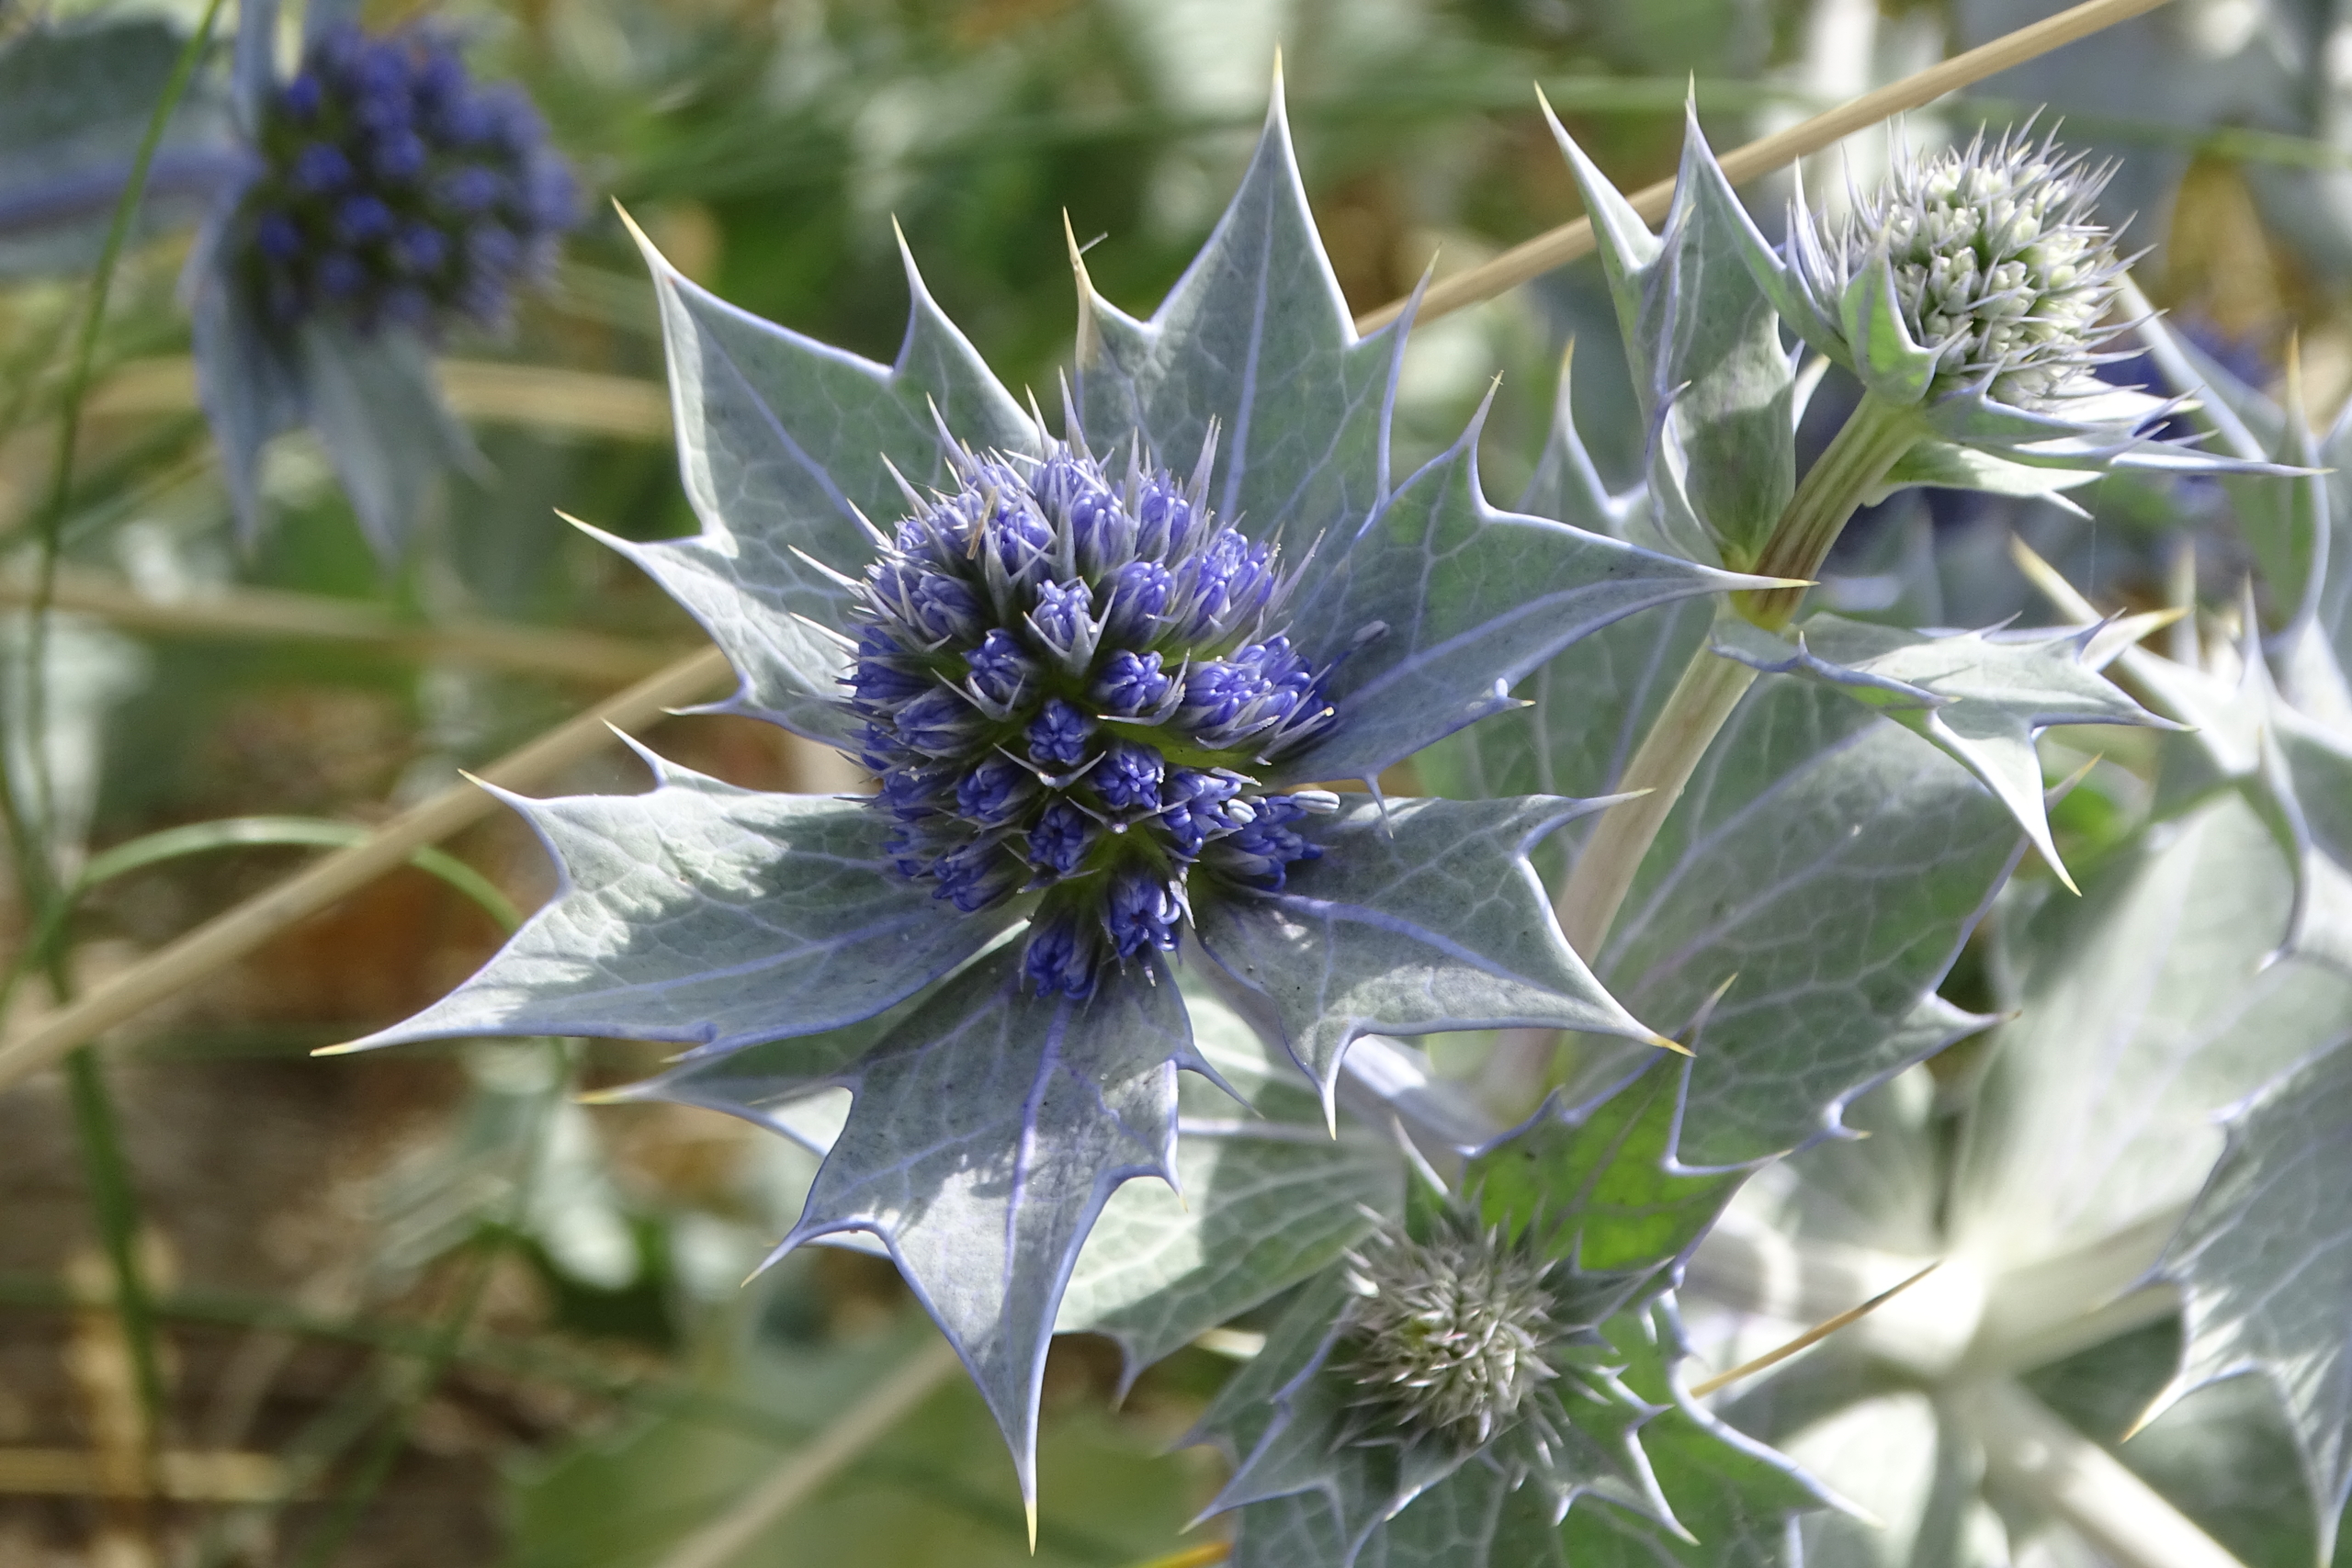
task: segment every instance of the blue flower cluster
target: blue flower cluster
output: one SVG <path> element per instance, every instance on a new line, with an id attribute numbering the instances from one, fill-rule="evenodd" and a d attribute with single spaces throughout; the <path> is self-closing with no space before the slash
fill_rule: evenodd
<path id="1" fill-rule="evenodd" d="M 877 805 L 898 818 L 891 846 L 897 868 L 968 913 L 1036 893 L 1025 971 L 1040 990 L 1086 998 L 1103 964 L 1175 946 L 1198 877 L 1278 889 L 1290 864 L 1319 854 L 1295 825 L 1337 802 L 1324 792 L 1264 793 L 1254 773 L 1332 722 L 1317 671 L 1270 626 L 1287 590 L 1272 545 L 1254 543 L 1208 513 L 1200 488 L 1136 465 L 1119 485 L 1084 451 L 1059 446 L 1044 458 L 957 454 L 955 494 L 918 498 L 861 582 L 850 705 L 866 723 L 862 760 L 881 777 Z"/>
<path id="2" fill-rule="evenodd" d="M 288 325 L 321 310 L 337 311 L 367 331 L 386 323 L 428 332 L 456 315 L 493 326 L 503 319 L 514 284 L 547 266 L 557 238 L 577 220 L 577 188 L 527 97 L 514 85 L 476 88 L 452 40 L 427 28 L 374 37 L 344 23 L 312 39 L 298 73 L 278 88 L 258 133 L 266 168 L 241 211 L 250 277 L 269 317 Z"/>

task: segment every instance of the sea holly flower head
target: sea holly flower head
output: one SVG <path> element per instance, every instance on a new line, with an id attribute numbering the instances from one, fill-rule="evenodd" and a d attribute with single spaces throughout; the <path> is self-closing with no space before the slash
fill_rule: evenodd
<path id="1" fill-rule="evenodd" d="M 1400 1227 L 1387 1227 L 1351 1258 L 1350 1284 L 1358 1296 L 1347 1312 L 1338 1366 L 1361 1390 L 1355 1404 L 1368 1416 L 1362 1440 L 1442 1441 L 1476 1448 L 1524 1423 L 1541 1444 L 1556 1443 L 1561 1416 L 1551 1383 L 1561 1375 L 1547 1355 L 1567 1337 L 1547 1276 L 1566 1266 L 1468 1215 L 1450 1210 L 1441 1216 L 1430 1239 L 1417 1242 Z"/>
<path id="2" fill-rule="evenodd" d="M 1233 205 L 1159 312 L 1137 321 L 1080 285 L 1080 355 L 1058 430 L 1012 400 L 908 266 L 911 321 L 896 364 L 873 365 L 725 305 L 647 251 L 665 317 L 684 477 L 702 531 L 652 544 L 609 538 L 699 618 L 741 675 L 726 710 L 780 724 L 870 769 L 871 795 L 806 796 L 743 791 L 645 755 L 658 786 L 647 795 L 514 801 L 564 866 L 562 889 L 473 980 L 368 1045 L 453 1034 L 582 1033 L 677 1042 L 683 1058 L 636 1094 L 729 1110 L 826 1151 L 805 1212 L 779 1250 L 854 1230 L 879 1240 L 964 1357 L 1030 1485 L 1043 1352 L 1093 1223 L 1123 1182 L 1176 1176 L 1178 1069 L 1223 1082 L 1197 1045 L 1179 975 L 1237 999 L 1304 1072 L 1331 1122 L 1343 1057 L 1362 1036 L 1521 1025 L 1657 1039 L 1604 992 L 1562 935 L 1529 851 L 1593 801 L 1341 798 L 1321 781 L 1367 779 L 1446 734 L 1513 705 L 1508 688 L 1568 643 L 1637 610 L 1757 581 L 1487 504 L 1476 473 L 1476 431 L 1399 484 L 1387 472 L 1386 425 L 1405 327 L 1359 338 L 1314 231 L 1278 101 Z M 1329 1255 L 1248 1280 L 1227 1316 L 1318 1269 Z M 811 1107 L 841 1089 L 852 1100 L 818 1138 Z"/>
<path id="3" fill-rule="evenodd" d="M 1116 484 L 1084 450 L 1056 445 L 1045 459 L 949 447 L 954 491 L 909 499 L 909 512 L 868 567 L 849 618 L 858 629 L 849 702 L 865 724 L 858 755 L 881 781 L 876 802 L 898 824 L 889 840 L 893 867 L 968 914 L 1035 895 L 1023 966 L 1033 985 L 1084 998 L 1103 965 L 1175 949 L 1194 881 L 1280 888 L 1290 865 L 1323 852 L 1291 825 L 1338 807 L 1329 792 L 1265 793 L 1255 775 L 1332 724 L 1317 670 L 1274 630 L 1288 586 L 1272 543 L 1251 543 L 1206 507 L 1207 460 L 1187 483 L 1136 462 Z"/>
<path id="4" fill-rule="evenodd" d="M 246 191 L 238 219 L 245 243 L 244 267 L 268 317 L 289 325 L 317 311 L 334 311 L 368 332 L 388 323 L 431 332 L 457 316 L 491 327 L 503 321 L 514 287 L 548 265 L 556 239 L 577 220 L 577 195 L 568 168 L 548 145 L 545 125 L 519 89 L 475 85 L 451 38 L 426 27 L 373 35 L 345 20 L 310 37 L 298 72 L 268 95 L 255 138 L 265 170 Z"/>
<path id="5" fill-rule="evenodd" d="M 2105 394 L 2096 376 L 2100 349 L 2124 327 L 2103 325 L 2124 273 L 2112 233 L 2095 218 L 2095 202 L 2114 171 L 2059 148 L 2054 135 L 2011 131 L 1988 144 L 1981 131 L 1968 145 L 1917 155 L 1899 151 L 1885 183 L 1863 196 L 1841 223 L 1816 222 L 1805 212 L 1801 189 L 1791 209 L 1791 269 L 1815 315 L 1847 327 L 1845 345 L 1867 375 L 1883 365 L 1848 323 L 1867 323 L 1890 287 L 1901 328 L 1914 348 L 1935 362 L 1923 392 L 1929 396 L 1979 388 L 1993 400 L 2030 412 L 2062 410 L 2069 400 Z"/>
<path id="6" fill-rule="evenodd" d="M 443 333 L 465 321 L 494 328 L 506 319 L 515 289 L 545 271 L 579 207 L 572 177 L 519 87 L 474 84 L 450 35 L 421 26 L 382 35 L 361 30 L 354 0 L 312 0 L 304 7 L 302 55 L 291 75 L 278 69 L 276 0 L 243 0 L 230 83 L 232 109 L 242 141 L 239 176 L 222 190 L 190 256 L 185 276 L 199 398 L 219 446 L 232 506 L 248 539 L 264 522 L 258 474 L 262 449 L 277 434 L 306 425 L 319 435 L 369 543 L 388 564 L 406 554 L 429 491 L 447 468 L 481 469 L 481 458 L 440 394 L 431 354 Z"/>

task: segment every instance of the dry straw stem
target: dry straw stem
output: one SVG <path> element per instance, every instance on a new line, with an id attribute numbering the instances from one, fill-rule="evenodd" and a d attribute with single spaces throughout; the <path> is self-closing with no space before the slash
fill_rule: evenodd
<path id="1" fill-rule="evenodd" d="M 1694 1397 L 1704 1397 L 1737 1381 L 1768 1369 L 1805 1349 L 1859 1320 L 1902 1293 L 1942 1266 L 1940 1258 L 1856 1306 L 1827 1319 L 1763 1355 L 1692 1386 L 1689 1392 Z"/>
<path id="2" fill-rule="evenodd" d="M 805 1446 L 789 1453 L 773 1475 L 718 1517 L 660 1560 L 658 1568 L 726 1568 L 769 1528 L 856 1458 L 950 1377 L 959 1364 L 953 1348 L 943 1338 L 933 1339 Z M 1034 1551 L 1036 1516 L 1032 1503 L 1029 1519 Z"/>
<path id="3" fill-rule="evenodd" d="M 330 855 L 134 964 L 78 1000 L 42 1018 L 0 1046 L 0 1089 L 58 1061 L 71 1050 L 193 982 L 243 958 L 278 933 L 406 863 L 415 850 L 436 843 L 491 814 L 498 804 L 489 793 L 468 782 L 452 787 L 391 819 L 361 844 Z M 652 722 L 674 706 L 711 698 L 734 685 L 732 671 L 718 649 L 707 649 L 676 662 L 481 770 L 483 780 L 515 791 L 536 788 L 611 743 L 613 728 L 629 729 Z"/>
<path id="4" fill-rule="evenodd" d="M 171 599 L 149 596 L 104 573 L 62 567 L 47 603 L 53 609 L 87 615 L 124 628 L 164 636 L 227 639 L 279 638 L 342 643 L 377 649 L 388 653 L 610 686 L 639 680 L 661 669 L 679 654 L 677 648 L 590 633 L 464 619 L 427 624 L 407 623 L 376 606 L 353 601 L 274 590 L 205 587 Z M 37 599 L 35 585 L 17 578 L 0 577 L 0 606 L 28 605 Z"/>
<path id="5" fill-rule="evenodd" d="M 0 1089 L 61 1058 L 67 1051 L 160 1000 L 182 985 L 251 952 L 269 938 L 407 860 L 408 854 L 479 819 L 492 808 L 491 796 L 468 785 L 452 790 L 397 818 L 367 844 L 333 855 L 165 947 L 0 1046 Z M 1722 163 L 1734 180 L 1752 178 L 1869 125 L 2161 5 L 2165 0 L 2091 0 L 1731 153 Z M 606 743 L 606 722 L 627 728 L 720 687 L 725 663 L 713 649 L 691 657 L 518 751 L 484 773 L 492 782 L 526 789 Z M 1586 253 L 1592 245 L 1589 221 L 1578 220 L 1430 288 L 1415 318 L 1419 322 L 1486 299 Z M 1655 220 L 1670 197 L 1670 186 L 1654 186 L 1635 197 L 1635 205 Z M 1363 318 L 1359 330 L 1374 329 L 1402 311 L 1402 300 Z"/>
<path id="6" fill-rule="evenodd" d="M 672 429 L 668 389 L 656 381 L 549 367 L 452 360 L 438 364 L 442 391 L 455 413 L 480 422 L 531 426 L 553 432 L 647 441 L 666 440 Z M 126 362 L 91 391 L 85 407 L 85 418 L 194 412 L 198 408 L 193 361 L 183 356 Z"/>
<path id="7" fill-rule="evenodd" d="M 1744 145 L 1719 160 L 1727 180 L 1736 185 L 1758 177 L 1832 145 L 1847 136 L 2165 4 L 2166 0 L 2089 0 L 1770 135 Z M 1514 246 L 1480 266 L 1432 283 L 1415 313 L 1417 325 L 1499 295 L 1539 276 L 1591 253 L 1595 243 L 1589 217 L 1574 220 Z M 1650 185 L 1629 198 L 1634 209 L 1653 224 L 1663 219 L 1672 199 L 1672 180 Z M 1398 317 L 1409 302 L 1400 299 L 1358 318 L 1356 330 L 1368 334 Z"/>

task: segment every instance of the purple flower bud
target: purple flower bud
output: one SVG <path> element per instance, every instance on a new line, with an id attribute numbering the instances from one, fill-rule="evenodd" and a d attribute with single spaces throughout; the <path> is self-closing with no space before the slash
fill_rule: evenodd
<path id="1" fill-rule="evenodd" d="M 428 155 L 424 141 L 413 131 L 403 128 L 379 137 L 369 156 L 370 166 L 378 176 L 388 181 L 402 182 L 413 179 L 424 168 Z"/>
<path id="2" fill-rule="evenodd" d="M 981 719 L 965 698 L 948 690 L 935 686 L 900 709 L 895 721 L 898 737 L 904 744 L 927 756 L 952 758 L 967 750 L 980 731 Z"/>
<path id="3" fill-rule="evenodd" d="M 1028 855 L 1033 863 L 1060 878 L 1077 874 L 1099 830 L 1093 821 L 1075 805 L 1065 799 L 1053 802 L 1040 816 L 1028 839 Z"/>
<path id="4" fill-rule="evenodd" d="M 1162 755 L 1152 748 L 1126 741 L 1114 741 L 1107 750 L 1103 760 L 1088 777 L 1104 804 L 1115 810 L 1156 812 L 1162 807 L 1160 788 L 1165 770 Z"/>
<path id="5" fill-rule="evenodd" d="M 1040 920 L 1034 926 L 1024 954 L 1024 972 L 1042 995 L 1062 994 L 1076 1000 L 1090 998 L 1094 988 L 1098 953 L 1098 937 L 1066 911 Z"/>
<path id="6" fill-rule="evenodd" d="M 1139 656 L 1124 649 L 1111 655 L 1089 694 L 1110 714 L 1134 717 L 1156 712 L 1168 692 L 1173 679 L 1161 671 L 1162 657 L 1156 652 Z"/>
<path id="7" fill-rule="evenodd" d="M 348 159 L 340 148 L 322 141 L 306 146 L 295 156 L 289 176 L 295 187 L 305 194 L 323 195 L 345 188 L 355 176 Z"/>
<path id="8" fill-rule="evenodd" d="M 1096 727 L 1091 718 L 1057 696 L 1047 701 L 1042 713 L 1028 728 L 1027 736 L 1031 759 L 1045 767 L 1069 767 L 1085 760 L 1089 739 Z"/>
<path id="9" fill-rule="evenodd" d="M 306 71 L 297 74 L 285 85 L 278 96 L 278 105 L 286 114 L 298 120 L 308 121 L 316 115 L 322 102 L 322 87 L 316 76 Z"/>
<path id="10" fill-rule="evenodd" d="M 391 243 L 391 255 L 396 265 L 407 272 L 421 274 L 439 271 L 447 259 L 447 250 L 446 239 L 440 231 L 427 225 L 412 223 L 403 227 Z"/>
<path id="11" fill-rule="evenodd" d="M 1080 667 L 1090 660 L 1099 640 L 1101 626 L 1092 615 L 1091 592 L 1082 580 L 1067 583 L 1045 582 L 1038 587 L 1036 605 L 1029 614 L 1027 622 L 1047 651 Z"/>
<path id="12" fill-rule="evenodd" d="M 478 216 L 496 205 L 505 192 L 507 181 L 492 169 L 480 164 L 469 164 L 450 170 L 437 177 L 433 186 L 434 199 L 456 214 L 468 217 Z"/>
<path id="13" fill-rule="evenodd" d="M 1023 651 L 1017 639 L 1002 628 L 990 628 L 978 647 L 965 655 L 976 690 L 991 700 L 1009 708 L 1023 700 L 1036 674 L 1036 663 Z"/>
<path id="14" fill-rule="evenodd" d="M 1112 640 L 1132 642 L 1148 640 L 1173 597 L 1175 581 L 1166 567 L 1155 561 L 1133 560 L 1116 569 L 1106 584 L 1104 619 L 1106 634 Z"/>
<path id="15" fill-rule="evenodd" d="M 1027 809 L 1040 790 L 1035 775 L 1011 760 L 992 758 L 981 761 L 957 783 L 955 798 L 957 813 L 976 825 L 991 828 L 1008 825 Z"/>
<path id="16" fill-rule="evenodd" d="M 1136 499 L 1136 513 L 1141 525 L 1136 551 L 1143 557 L 1162 560 L 1185 556 L 1193 547 L 1199 517 L 1170 476 L 1157 475 L 1146 479 Z"/>
<path id="17" fill-rule="evenodd" d="M 391 232 L 395 220 L 390 207 L 377 196 L 362 194 L 346 197 L 336 209 L 334 225 L 337 237 L 347 245 L 363 245 L 383 238 Z"/>
<path id="18" fill-rule="evenodd" d="M 1130 868 L 1114 877 L 1107 898 L 1105 924 L 1116 953 L 1124 959 L 1147 950 L 1170 952 L 1177 946 L 1183 905 L 1175 890 L 1164 877 L 1144 870 Z"/>
<path id="19" fill-rule="evenodd" d="M 940 885 L 933 896 L 949 901 L 964 913 L 975 912 L 1002 900 L 1017 890 L 1025 878 L 1022 862 L 1000 840 L 983 837 L 939 857 L 933 868 Z"/>
<path id="20" fill-rule="evenodd" d="M 1297 862 L 1319 858 L 1323 852 L 1289 826 L 1309 815 L 1306 808 L 1287 796 L 1273 795 L 1258 802 L 1250 821 L 1231 834 L 1216 840 L 1208 852 L 1218 868 L 1238 878 L 1278 892 L 1285 886 L 1287 866 Z"/>
<path id="21" fill-rule="evenodd" d="M 324 254 L 317 263 L 316 275 L 321 292 L 330 299 L 347 299 L 357 294 L 368 281 L 367 269 L 357 258 L 345 252 L 334 251 Z"/>
<path id="22" fill-rule="evenodd" d="M 256 220 L 254 234 L 256 246 L 265 256 L 277 261 L 289 261 L 298 256 L 304 248 L 303 234 L 292 217 L 283 212 L 266 210 Z"/>

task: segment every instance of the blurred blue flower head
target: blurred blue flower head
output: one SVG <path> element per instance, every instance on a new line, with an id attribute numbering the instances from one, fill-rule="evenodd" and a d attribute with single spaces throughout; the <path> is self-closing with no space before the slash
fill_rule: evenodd
<path id="1" fill-rule="evenodd" d="M 1212 515 L 1204 500 L 1208 461 L 1192 484 L 1136 464 L 1118 484 L 1082 449 L 1060 446 L 1043 458 L 956 451 L 955 493 L 919 499 L 865 575 L 854 613 L 858 653 L 845 682 L 865 728 L 861 759 L 884 780 L 876 804 L 897 820 L 888 849 L 900 874 L 936 884 L 934 896 L 973 914 L 1026 891 L 1043 894 L 1026 946 L 1026 975 L 1040 990 L 1086 998 L 1102 966 L 1175 948 L 1194 890 L 1218 882 L 1280 889 L 1288 865 L 1320 854 L 1291 825 L 1338 805 L 1324 792 L 1261 793 L 1255 772 L 1332 723 L 1318 670 L 1274 629 L 1288 586 L 1271 543 L 1253 543 Z"/>
<path id="2" fill-rule="evenodd" d="M 461 317 L 490 327 L 503 321 L 514 288 L 550 265 L 556 242 L 578 220 L 578 189 L 526 96 L 511 85 L 478 88 L 447 35 L 424 28 L 375 36 L 346 21 L 324 29 L 309 40 L 298 73 L 267 98 L 255 133 L 265 169 L 243 196 L 242 258 L 266 318 L 288 326 L 321 312 L 334 312 L 367 332 L 389 324 L 431 333 Z"/>

